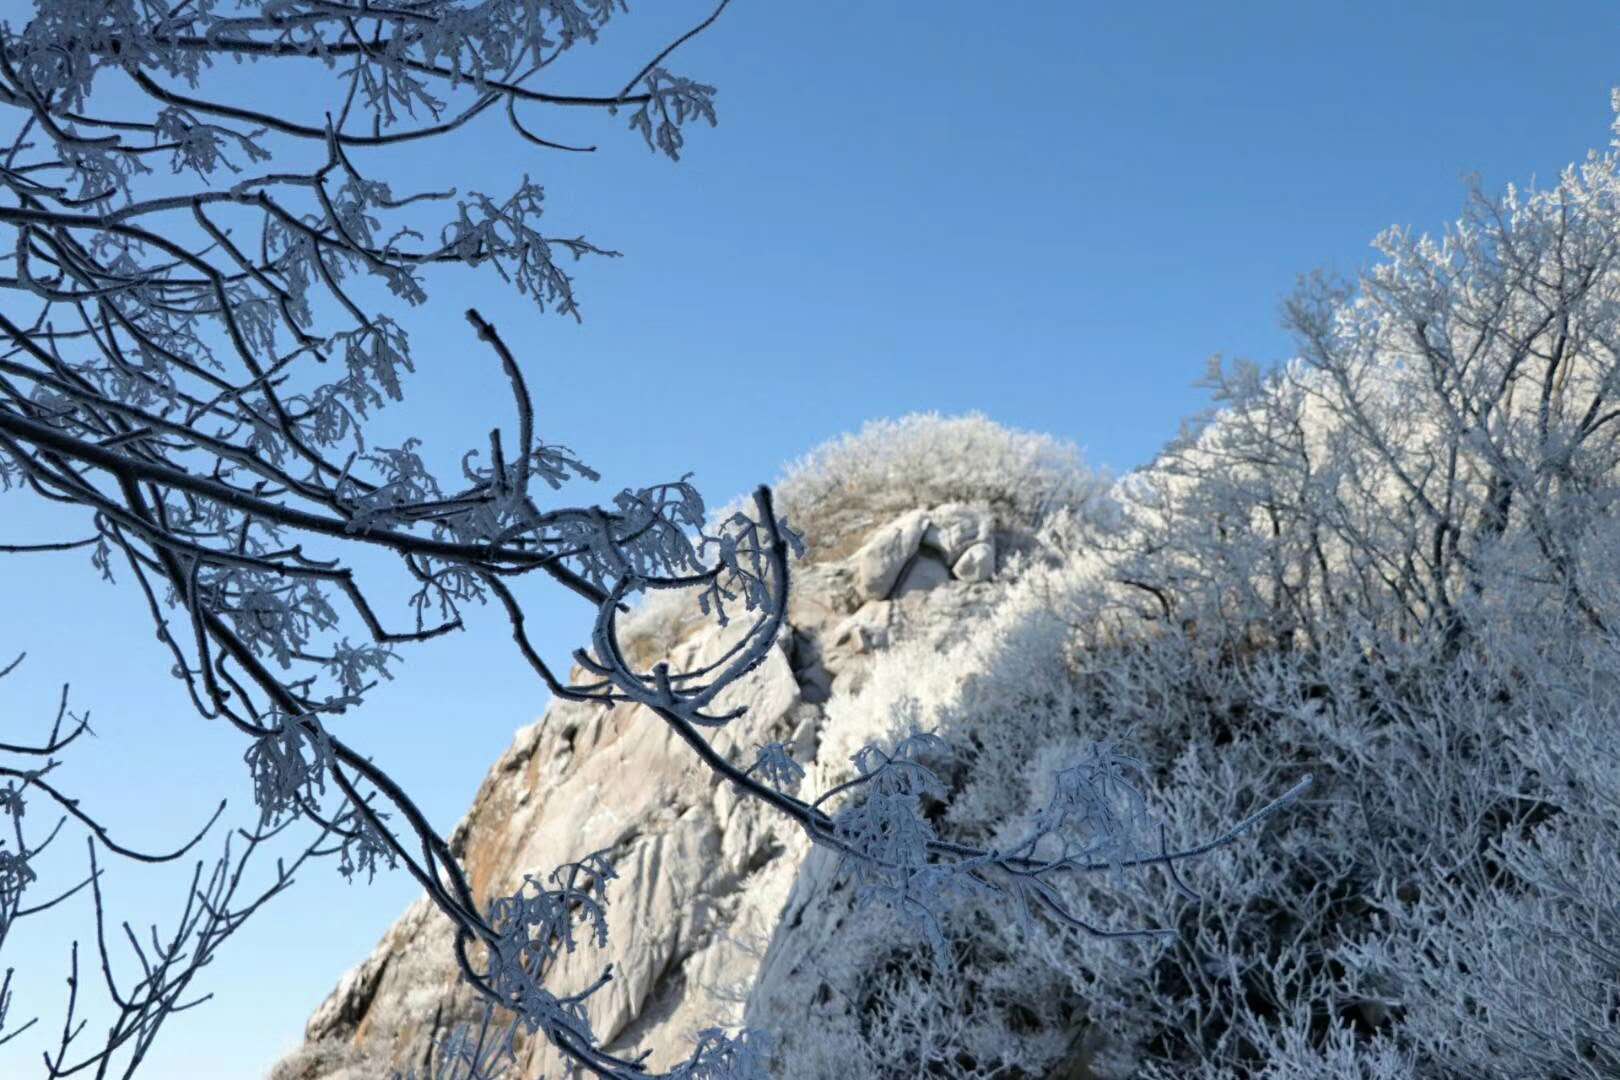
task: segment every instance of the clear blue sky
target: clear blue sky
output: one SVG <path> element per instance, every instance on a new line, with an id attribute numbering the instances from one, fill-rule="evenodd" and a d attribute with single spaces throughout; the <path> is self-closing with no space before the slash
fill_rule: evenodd
<path id="1" fill-rule="evenodd" d="M 559 493 L 569 503 L 608 502 L 619 488 L 673 479 L 690 469 L 713 506 L 774 477 L 785 462 L 873 418 L 980 410 L 1004 425 L 1067 437 L 1114 471 L 1142 465 L 1207 398 L 1192 387 L 1212 352 L 1273 362 L 1288 354 L 1276 308 L 1301 271 L 1363 266 L 1373 234 L 1396 222 L 1432 231 L 1458 214 L 1471 170 L 1491 189 L 1555 173 L 1610 140 L 1609 88 L 1620 81 L 1620 38 L 1612 4 L 1463 2 L 1167 4 L 736 1 L 715 26 L 668 61 L 672 70 L 718 86 L 719 128 L 691 127 L 681 164 L 650 155 L 622 117 L 525 109 L 525 123 L 550 138 L 599 144 L 596 155 L 549 153 L 516 141 L 495 109 L 453 138 L 360 159 L 400 192 L 457 185 L 505 196 L 525 170 L 547 190 L 548 227 L 625 253 L 576 265 L 584 325 L 534 311 L 490 270 L 434 276 L 424 309 L 387 304 L 411 333 L 419 371 L 367 440 L 388 446 L 417 433 L 440 476 L 513 414 L 492 356 L 475 342 L 460 312 L 475 303 L 516 349 L 535 391 L 540 436 L 570 446 L 605 477 Z M 56 778 L 130 843 L 160 849 L 189 834 L 224 796 L 238 825 L 253 807 L 239 736 L 195 716 L 126 568 L 107 587 L 77 552 L 0 561 L 0 667 L 25 648 L 30 657 L 0 688 L 6 740 L 43 738 L 64 680 L 100 735 L 71 749 Z M 330 861 L 318 863 L 223 947 L 199 984 L 218 998 L 169 1021 L 142 1075 L 177 1080 L 255 1079 L 299 1039 L 307 1015 L 418 892 L 403 870 L 349 887 Z M 409 650 L 399 675 L 338 727 L 393 774 L 445 833 L 459 820 L 490 763 L 547 702 L 492 610 L 472 608 L 468 633 Z M 0 1076 L 38 1076 L 44 1035 L 60 1031 L 69 935 L 79 932 L 92 1038 L 104 1015 L 87 900 L 72 899 L 61 913 L 20 922 L 0 959 L 20 969 L 11 1019 L 42 1021 L 0 1052 Z M 639 4 L 554 68 L 547 89 L 611 93 L 664 43 L 707 13 L 704 3 Z M 315 123 L 339 84 L 317 64 L 290 80 L 270 64 L 232 67 L 210 82 Z M 149 871 L 115 861 L 106 887 L 116 916 L 171 929 L 191 867 Z M 525 594 L 543 652 L 561 666 L 587 633 L 589 609 L 571 594 L 539 585 Z M 0 543 L 79 537 L 84 527 L 27 492 L 0 496 Z M 83 834 L 66 828 L 32 896 L 37 903 L 84 866 Z M 57 817 L 37 798 L 26 821 L 36 843 Z M 137 962 L 116 938 L 113 960 L 127 987 Z M 375 589 L 382 618 L 403 625 L 409 612 Z M 382 562 L 354 562 L 374 583 L 400 580 Z M 4 0 L 0 12 L 15 24 L 23 4 Z"/>

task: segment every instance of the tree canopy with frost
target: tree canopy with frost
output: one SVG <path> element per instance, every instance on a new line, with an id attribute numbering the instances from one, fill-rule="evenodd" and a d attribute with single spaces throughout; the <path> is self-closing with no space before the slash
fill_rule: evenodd
<path id="1" fill-rule="evenodd" d="M 178 859 L 198 846 L 223 809 L 174 852 L 133 850 L 49 776 L 85 724 L 32 745 L 6 742 L 1 799 L 16 847 L 0 855 L 0 944 L 18 921 L 90 887 L 108 990 L 120 1012 L 103 1045 L 76 1056 L 77 946 L 67 1015 L 47 1076 L 106 1070 L 125 1051 L 129 1076 L 217 946 L 286 886 L 305 859 L 337 854 L 342 875 L 402 865 L 456 929 L 456 963 L 490 1008 L 512 1014 L 507 1036 L 458 1032 L 443 1057 L 448 1076 L 488 1077 L 519 1026 L 548 1039 L 585 1072 L 604 1077 L 647 1076 L 645 1065 L 604 1052 L 591 1032 L 583 1002 L 613 974 L 585 986 L 553 987 L 546 977 L 559 954 L 603 938 L 614 870 L 604 853 L 590 854 L 511 894 L 480 902 L 439 832 L 384 770 L 334 728 L 408 647 L 463 628 L 466 604 L 494 605 L 539 684 L 561 699 L 642 705 L 675 730 L 699 761 L 747 796 L 765 801 L 841 856 L 871 901 L 891 906 L 937 944 L 939 912 L 958 892 L 988 895 L 1077 931 L 1105 934 L 1067 909 L 1051 884 L 1064 874 L 1174 863 L 1226 843 L 1302 793 L 1309 776 L 1211 841 L 1176 850 L 1110 809 L 1128 760 L 1103 754 L 1066 763 L 1032 831 L 993 849 L 950 841 L 918 814 L 918 798 L 938 787 L 922 756 L 934 739 L 925 733 L 856 754 L 857 777 L 811 801 L 793 794 L 802 769 L 776 744 L 741 762 L 717 754 L 705 735 L 737 715 L 709 711 L 717 695 L 764 659 L 786 611 L 790 557 L 803 543 L 760 486 L 751 506 L 706 533 L 703 502 L 686 478 L 621 492 L 610 507 L 544 507 L 534 491 L 594 472 L 536 432 L 529 378 L 498 330 L 473 309 L 465 321 L 509 382 L 515 422 L 466 452 L 455 481 L 434 477 L 418 454 L 419 440 L 369 448 L 362 435 L 370 412 L 403 399 L 400 372 L 414 369 L 406 332 L 356 301 L 350 276 L 368 275 L 414 306 L 427 301 L 423 272 L 438 264 L 490 265 L 541 310 L 580 318 L 570 277 L 557 260 L 616 253 L 541 230 L 543 188 L 525 178 L 508 196 L 400 191 L 366 167 L 370 151 L 503 117 L 520 150 L 541 154 L 588 152 L 536 135 L 532 113 L 547 106 L 622 111 L 650 149 L 678 161 L 690 120 L 716 121 L 713 89 L 662 66 L 683 42 L 712 26 L 728 0 L 605 97 L 537 89 L 537 79 L 565 49 L 594 38 L 622 5 L 609 0 L 265 0 L 226 14 L 214 0 L 41 0 L 24 27 L 0 26 L 0 105 L 15 124 L 0 169 L 5 301 L 0 307 L 0 485 L 82 510 L 83 535 L 6 544 L 6 555 L 83 547 L 103 579 L 132 581 L 158 627 L 153 663 L 167 663 L 198 713 L 240 731 L 260 816 L 234 860 L 228 843 L 206 888 L 194 887 L 170 944 L 134 945 L 146 977 L 121 992 L 107 963 L 98 851 L 151 862 Z M 696 589 L 703 612 L 725 622 L 739 601 L 755 622 L 729 654 L 699 671 L 633 670 L 618 642 L 615 620 L 635 594 L 657 589 Z M 204 70 L 227 57 L 269 75 L 291 57 L 320 59 L 335 78 L 334 110 L 318 123 L 285 117 L 264 96 L 226 102 L 197 89 Z M 597 609 L 589 647 L 573 654 L 591 681 L 564 685 L 529 642 L 519 578 L 543 574 Z M 86 829 L 90 875 L 44 903 L 23 907 L 39 849 L 22 829 L 25 800 L 52 805 Z M 407 599 L 414 625 L 401 630 L 344 564 L 344 553 L 370 547 L 392 552 L 419 586 Z M 761 1033 L 711 1030 L 670 1077 L 762 1077 Z M 254 848 L 301 819 L 318 833 L 302 856 L 251 901 L 236 895 Z M 416 202 L 446 206 L 436 240 L 388 219 Z M 156 164 L 195 180 L 193 191 L 155 195 L 145 187 Z M 285 152 L 305 146 L 325 156 L 311 172 L 289 166 Z M 0 987 L 0 1041 L 28 1029 L 6 1015 L 10 996 Z M 92 85 L 109 79 L 126 92 L 92 99 Z"/>

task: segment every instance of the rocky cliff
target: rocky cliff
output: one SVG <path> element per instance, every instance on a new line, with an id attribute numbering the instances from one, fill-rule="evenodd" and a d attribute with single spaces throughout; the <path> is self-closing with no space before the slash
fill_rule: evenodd
<path id="1" fill-rule="evenodd" d="M 664 1069 L 686 1058 L 696 1029 L 739 1022 L 772 938 L 786 932 L 781 918 L 810 847 L 791 824 L 719 783 L 655 717 L 638 707 L 554 702 L 495 763 L 450 840 L 478 897 L 506 893 L 592 851 L 608 848 L 620 877 L 609 885 L 609 943 L 602 949 L 581 948 L 556 975 L 555 988 L 585 986 L 610 962 L 615 977 L 590 999 L 591 1025 L 606 1049 Z M 716 749 L 740 759 L 761 742 L 782 741 L 814 777 L 846 770 L 851 737 L 836 730 L 878 666 L 903 643 L 937 652 L 959 645 L 994 608 L 1022 567 L 1049 555 L 1035 527 L 1055 506 L 1078 506 L 1097 485 L 1049 440 L 1003 432 L 977 418 L 876 427 L 801 464 L 778 489 L 778 504 L 807 538 L 810 555 L 795 562 L 789 616 L 770 659 L 722 696 L 715 712 L 746 703 L 749 712 L 714 736 Z M 412 1068 L 429 1077 L 432 1041 L 481 1012 L 453 965 L 450 924 L 423 897 L 410 907 L 364 960 L 344 977 L 307 1023 L 305 1046 L 276 1066 L 271 1080 L 372 1080 Z M 625 623 L 626 650 L 642 665 L 667 655 L 677 671 L 700 666 L 725 652 L 743 626 L 688 617 L 664 594 Z M 520 1039 L 520 1076 L 561 1076 L 561 1063 L 548 1044 Z M 861 475 L 876 455 L 887 474 Z M 962 457 L 939 454 L 941 437 Z M 775 986 L 773 1000 L 798 994 Z M 941 497 L 953 489 L 970 501 Z"/>

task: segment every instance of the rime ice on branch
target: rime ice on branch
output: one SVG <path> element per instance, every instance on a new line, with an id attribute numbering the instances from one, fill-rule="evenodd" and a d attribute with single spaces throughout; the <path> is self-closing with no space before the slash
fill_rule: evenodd
<path id="1" fill-rule="evenodd" d="M 228 16 L 211 0 L 136 5 L 126 0 L 51 0 L 24 26 L 0 31 L 0 101 L 16 124 L 0 173 L 9 302 L 0 306 L 0 484 L 84 509 L 93 569 L 113 582 L 115 555 L 145 598 L 174 671 L 200 715 L 225 720 L 243 736 L 265 836 L 304 816 L 323 829 L 344 875 L 402 864 L 456 928 L 456 962 L 478 993 L 597 1076 L 645 1075 L 596 1045 L 582 1003 L 603 981 L 564 992 L 544 985 L 551 962 L 576 944 L 580 921 L 599 939 L 611 866 L 597 853 L 481 910 L 457 860 L 405 791 L 332 729 L 328 718 L 358 706 L 404 647 L 462 628 L 462 605 L 496 600 L 518 649 L 549 691 L 566 699 L 645 705 L 731 785 L 774 806 L 848 860 L 871 895 L 932 927 L 935 905 L 955 888 L 994 892 L 1071 922 L 1045 880 L 1055 872 L 1172 862 L 1224 842 L 1303 791 L 1308 779 L 1224 836 L 1194 850 L 1035 858 L 1032 843 L 1005 852 L 973 849 L 934 837 L 913 806 L 929 775 L 910 748 L 864 751 L 850 806 L 833 816 L 781 789 L 794 775 L 778 747 L 745 771 L 718 756 L 702 733 L 735 717 L 705 711 L 720 691 L 763 660 L 786 612 L 789 546 L 803 548 L 761 486 L 752 518 L 740 513 L 706 535 L 703 502 L 685 478 L 618 494 L 613 507 L 541 508 L 533 488 L 595 473 L 536 433 L 531 395 L 518 359 L 476 310 L 465 317 L 509 382 L 516 430 L 494 427 L 463 455 L 461 480 L 443 485 L 418 455 L 419 440 L 369 449 L 361 433 L 370 411 L 404 399 L 402 372 L 414 371 L 407 333 L 388 316 L 365 311 L 347 279 L 366 274 L 412 305 L 424 303 L 427 266 L 488 263 L 540 309 L 580 318 L 571 277 L 556 260 L 617 253 L 541 230 L 543 190 L 525 176 L 512 193 L 398 192 L 367 169 L 368 151 L 501 119 L 534 154 L 591 152 L 535 134 L 542 108 L 623 109 L 650 149 L 678 160 L 687 120 L 715 121 L 713 90 L 661 66 L 680 44 L 712 25 L 729 0 L 606 95 L 540 90 L 535 79 L 569 47 L 595 38 L 616 10 L 612 0 L 422 0 L 393 4 L 273 0 Z M 618 645 L 614 620 L 635 593 L 692 587 L 723 622 L 739 596 L 757 620 L 730 655 L 699 671 L 632 671 Z M 575 653 L 595 681 L 565 686 L 531 647 L 515 579 L 539 572 L 598 608 L 591 653 Z M 335 75 L 335 114 L 290 119 L 266 100 L 223 101 L 208 92 L 204 75 L 223 58 L 278 70 L 317 60 Z M 393 552 L 416 581 L 414 629 L 390 629 L 342 557 L 362 544 Z M 763 1076 L 758 1035 L 710 1032 L 673 1076 Z M 135 1020 L 87 1060 L 67 1062 L 68 1029 L 48 1070 L 55 1078 L 107 1057 L 131 1038 L 138 1058 L 175 1001 L 154 989 L 125 1007 Z M 122 854 L 96 822 L 44 779 L 44 770 L 3 767 L 14 822 L 29 791 L 59 805 Z M 217 890 L 184 986 L 214 944 L 259 906 L 228 913 Z M 147 196 L 140 189 L 155 160 L 197 179 L 192 193 Z M 404 206 L 447 207 L 437 243 L 397 220 Z M 304 145 L 325 155 L 320 168 L 300 173 L 281 156 Z M 476 1076 L 491 1067 L 482 1041 L 452 1054 Z M 19 825 L 17 853 L 4 862 L 9 890 L 28 881 Z M 300 391 L 291 380 L 314 364 L 338 375 Z M 313 290 L 337 302 L 333 325 L 315 318 Z M 364 628 L 360 644 L 339 633 L 344 610 Z M 92 97 L 98 79 L 118 91 Z"/>

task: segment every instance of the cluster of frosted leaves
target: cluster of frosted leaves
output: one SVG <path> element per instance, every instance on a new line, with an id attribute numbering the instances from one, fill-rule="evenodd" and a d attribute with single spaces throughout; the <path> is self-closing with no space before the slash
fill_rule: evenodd
<path id="1" fill-rule="evenodd" d="M 350 802 L 334 821 L 339 827 L 348 826 L 351 831 L 340 845 L 338 871 L 350 884 L 358 871 L 366 871 L 368 883 L 375 878 L 379 857 L 386 858 L 390 870 L 397 866 L 397 857 L 392 846 L 382 832 L 381 822 L 392 815 L 366 805 L 363 809 Z"/>
<path id="2" fill-rule="evenodd" d="M 288 580 L 284 575 L 227 565 L 198 571 L 198 596 L 206 608 L 227 620 L 238 637 L 258 655 L 273 658 L 283 670 L 290 669 L 295 654 L 309 652 L 313 632 L 335 629 L 339 617 L 316 584 L 308 580 Z"/>
<path id="3" fill-rule="evenodd" d="M 796 789 L 805 775 L 805 770 L 791 755 L 790 750 L 780 742 L 772 742 L 758 747 L 755 764 L 747 771 L 751 775 L 757 771 L 765 782 L 778 790 L 790 793 Z"/>
<path id="4" fill-rule="evenodd" d="M 260 829 L 279 823 L 282 819 L 299 817 L 326 792 L 326 777 L 336 771 L 330 739 L 316 711 L 293 717 L 275 710 L 267 715 L 272 725 L 270 733 L 257 737 L 244 754 L 254 786 L 255 800 L 260 810 Z M 344 836 L 339 849 L 339 874 L 352 882 L 355 872 L 365 870 L 370 881 L 375 876 L 379 857 L 386 858 L 390 867 L 397 865 L 397 857 L 381 830 L 383 821 L 392 815 L 371 806 L 372 794 L 363 807 L 347 801 L 332 823 Z"/>
<path id="5" fill-rule="evenodd" d="M 747 1030 L 733 1037 L 717 1027 L 700 1031 L 697 1036 L 698 1044 L 691 1057 L 668 1074 L 671 1080 L 758 1080 L 769 1076 L 767 1065 L 770 1041 L 766 1033 Z"/>
<path id="6" fill-rule="evenodd" d="M 282 714 L 270 734 L 258 737 L 244 754 L 254 785 L 255 800 L 261 809 L 261 828 L 287 815 L 298 816 L 300 799 L 314 801 L 319 793 L 324 793 L 326 776 L 334 766 L 330 738 L 317 716 L 311 715 L 298 722 Z"/>
<path id="7" fill-rule="evenodd" d="M 1094 744 L 1055 771 L 1049 801 L 1032 816 L 1030 834 L 1009 848 L 1012 853 L 1027 853 L 1055 864 L 1109 862 L 1116 887 L 1125 887 L 1123 863 L 1142 852 L 1137 839 L 1145 837 L 1152 822 L 1142 791 L 1125 778 L 1126 768 L 1145 776 L 1147 766 L 1137 757 L 1117 753 L 1111 743 Z M 1127 812 L 1122 815 L 1115 805 L 1115 795 L 1123 795 Z"/>
<path id="8" fill-rule="evenodd" d="M 926 753 L 944 754 L 950 751 L 943 738 L 913 728 L 887 754 L 874 743 L 864 746 L 852 756 L 860 792 L 834 815 L 834 835 L 843 852 L 838 872 L 853 875 L 859 904 L 886 907 L 901 923 L 924 933 L 941 968 L 950 967 L 950 952 L 939 921 L 959 897 L 991 891 L 989 887 L 969 874 L 990 861 L 988 856 L 942 864 L 930 860 L 929 845 L 938 838 L 931 823 L 918 814 L 923 798 L 943 800 L 948 792 L 937 774 L 917 758 Z M 915 721 L 919 703 L 910 698 L 900 706 L 903 717 Z"/>
<path id="9" fill-rule="evenodd" d="M 685 139 L 679 127 L 690 117 L 706 119 L 712 128 L 717 122 L 712 100 L 716 88 L 673 75 L 661 67 L 654 67 L 645 78 L 651 97 L 631 116 L 630 127 L 643 135 L 649 150 L 663 152 L 673 160 L 677 160 Z M 655 131 L 653 114 L 656 110 L 658 117 Z"/>
<path id="10" fill-rule="evenodd" d="M 720 531 L 714 536 L 702 535 L 697 551 L 699 557 L 711 546 L 716 547 L 717 565 L 727 571 L 726 584 L 743 589 L 746 610 L 766 609 L 770 602 L 770 588 L 767 582 L 766 549 L 761 532 L 761 524 L 739 511 L 724 521 L 734 532 Z M 721 601 L 735 599 L 735 595 L 717 579 L 698 596 L 700 610 L 704 616 L 709 616 L 712 604 L 720 626 L 725 627 L 729 621 Z M 785 516 L 779 516 L 775 523 L 776 529 L 787 542 L 795 557 L 803 558 L 807 550 L 803 534 L 792 527 Z M 701 500 L 685 503 L 686 520 L 696 527 L 702 522 L 703 506 Z M 677 552 L 660 551 L 660 555 L 667 559 Z M 688 549 L 681 548 L 676 551 L 683 554 Z"/>
<path id="11" fill-rule="evenodd" d="M 607 944 L 606 882 L 617 876 L 605 854 L 598 851 L 578 862 L 558 867 L 550 876 L 555 888 L 548 889 L 526 874 L 524 886 L 510 896 L 497 899 L 490 907 L 489 920 L 500 938 L 492 947 L 489 986 L 522 1018 L 530 1030 L 564 1028 L 588 1045 L 596 1044 L 583 1005 L 585 998 L 606 981 L 605 977 L 592 988 L 566 998 L 558 998 L 539 984 L 561 954 L 574 952 L 578 946 L 577 929 L 580 924 L 588 926 L 598 947 Z M 525 896 L 524 887 L 534 884 L 537 895 Z"/>
<path id="12" fill-rule="evenodd" d="M 27 850 L 6 851 L 6 839 L 0 839 L 0 940 L 3 940 L 16 911 L 22 893 L 37 876 L 29 864 Z M 14 822 L 20 821 L 25 811 L 25 802 L 22 795 L 23 787 L 14 781 L 8 781 L 4 789 L 0 789 L 0 813 Z M 3 1003 L 0 1003 L 0 1018 L 3 1018 Z"/>

